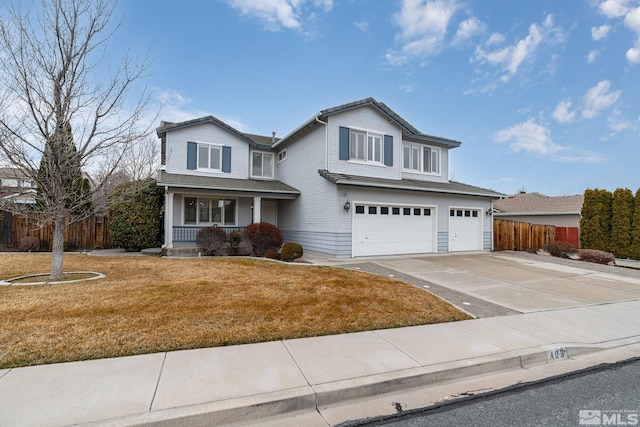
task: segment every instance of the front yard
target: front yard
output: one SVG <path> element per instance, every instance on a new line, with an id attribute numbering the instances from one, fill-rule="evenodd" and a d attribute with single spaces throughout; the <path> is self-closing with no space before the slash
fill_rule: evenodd
<path id="1" fill-rule="evenodd" d="M 75 283 L 32 286 L 0 286 L 0 368 L 4 368 L 196 348 L 238 344 L 461 320 L 469 317 L 433 295 L 409 285 L 389 278 L 329 267 L 284 264 L 259 259 L 219 258 L 167 259 L 156 257 L 98 257 L 66 253 L 64 271 L 96 271 L 107 275 L 105 279 Z M 47 272 L 50 261 L 50 254 L 2 254 L 0 258 L 0 281 L 27 274 Z"/>

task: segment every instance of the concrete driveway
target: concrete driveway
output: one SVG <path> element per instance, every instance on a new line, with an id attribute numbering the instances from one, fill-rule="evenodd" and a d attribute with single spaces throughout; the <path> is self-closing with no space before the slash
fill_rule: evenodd
<path id="1" fill-rule="evenodd" d="M 467 295 L 524 313 L 555 309 L 634 300 L 640 300 L 640 272 L 633 277 L 609 272 L 605 273 L 591 268 L 590 264 L 576 263 L 580 266 L 572 266 L 560 264 L 549 258 L 539 255 L 496 252 L 490 253 L 456 254 L 368 259 L 367 261 Z"/>

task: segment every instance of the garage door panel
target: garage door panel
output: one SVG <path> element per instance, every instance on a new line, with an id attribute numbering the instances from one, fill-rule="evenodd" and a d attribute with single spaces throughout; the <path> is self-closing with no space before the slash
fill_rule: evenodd
<path id="1" fill-rule="evenodd" d="M 481 215 L 481 211 L 472 209 L 451 209 L 449 219 L 449 252 L 482 250 Z"/>
<path id="2" fill-rule="evenodd" d="M 379 255 L 433 252 L 434 220 L 434 215 L 424 215 L 425 211 L 429 213 L 435 212 L 432 207 L 389 207 L 377 205 L 356 205 L 356 211 L 353 224 L 353 256 Z"/>

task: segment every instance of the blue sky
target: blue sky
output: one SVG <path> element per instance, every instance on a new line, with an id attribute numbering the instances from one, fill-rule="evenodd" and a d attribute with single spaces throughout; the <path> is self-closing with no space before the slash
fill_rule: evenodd
<path id="1" fill-rule="evenodd" d="M 523 190 L 551 195 L 581 194 L 586 188 L 629 188 L 635 192 L 640 186 L 640 0 L 479 0 L 193 0 L 148 2 L 124 0 L 117 6 L 125 21 L 111 42 L 140 53 L 150 49 L 152 65 L 148 83 L 156 100 L 165 104 L 160 119 L 177 122 L 211 114 L 245 132 L 282 136 L 322 109 L 371 96 L 385 103 L 422 132 L 462 141 L 462 146 L 451 151 L 451 179 L 507 193 Z"/>

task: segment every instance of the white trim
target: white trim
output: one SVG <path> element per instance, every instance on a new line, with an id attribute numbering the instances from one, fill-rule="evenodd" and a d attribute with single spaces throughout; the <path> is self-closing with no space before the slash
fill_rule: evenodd
<path id="1" fill-rule="evenodd" d="M 193 141 L 196 145 L 196 170 L 198 171 L 207 172 L 222 173 L 223 149 L 223 145 L 208 142 L 200 141 Z M 200 167 L 200 145 L 208 145 L 208 164 L 210 164 L 211 158 L 211 148 L 214 147 L 219 149 L 219 168 L 208 168 Z"/>
<path id="2" fill-rule="evenodd" d="M 180 193 L 182 202 L 181 203 L 181 225 L 184 226 L 204 226 L 202 227 L 217 225 L 221 227 L 227 226 L 228 227 L 232 227 L 237 226 L 238 222 L 239 206 L 239 199 L 234 197 L 230 197 L 214 195 L 190 194 L 186 193 Z M 235 201 L 234 218 L 233 224 L 226 224 L 224 221 L 220 222 L 200 222 L 199 219 L 200 214 L 198 204 L 201 199 L 211 201 L 212 199 Z M 196 223 L 187 223 L 185 218 L 186 198 L 196 198 Z M 226 219 L 224 216 L 224 206 L 221 212 L 221 218 Z"/>
<path id="3" fill-rule="evenodd" d="M 276 158 L 273 152 L 257 150 L 250 150 L 249 155 L 249 174 L 251 178 L 260 179 L 264 179 L 273 180 L 275 177 L 275 168 Z M 271 156 L 271 176 L 259 175 L 253 175 L 253 155 L 257 153 L 262 155 L 263 164 L 262 169 L 264 172 L 264 156 L 267 155 Z"/>
<path id="4" fill-rule="evenodd" d="M 442 151 L 441 147 L 436 147 L 425 144 L 408 142 L 402 141 L 401 158 L 402 172 L 433 176 L 442 176 Z M 437 164 L 438 168 L 438 172 L 425 172 L 423 163 L 424 155 L 424 150 L 428 148 L 432 152 L 437 152 L 438 160 Z M 413 169 L 412 165 L 410 168 L 405 168 L 405 146 L 410 147 L 410 164 L 414 163 L 413 162 L 414 153 L 413 152 L 414 148 L 419 148 L 418 169 Z"/>

